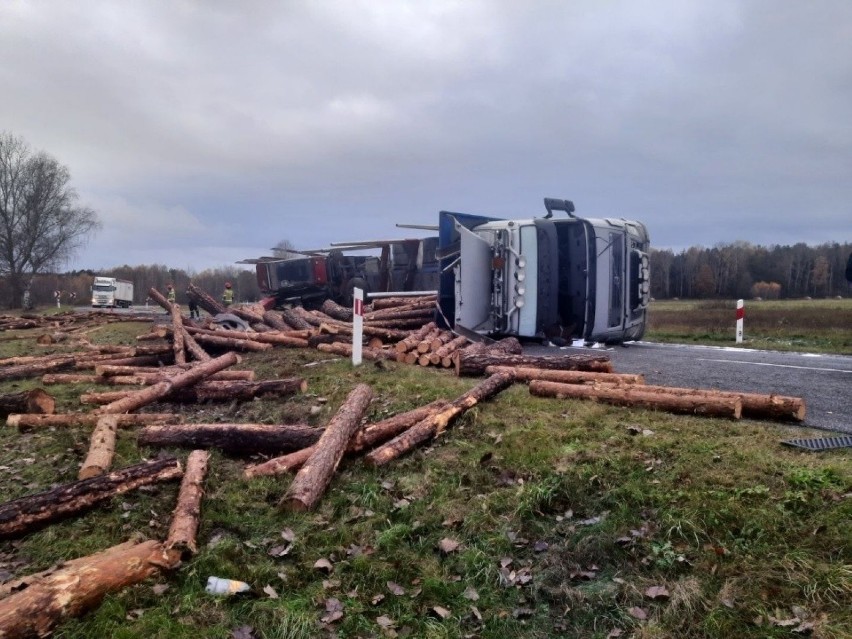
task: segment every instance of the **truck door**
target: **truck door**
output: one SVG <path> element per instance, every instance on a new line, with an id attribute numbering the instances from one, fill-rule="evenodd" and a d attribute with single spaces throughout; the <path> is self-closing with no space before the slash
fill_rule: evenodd
<path id="1" fill-rule="evenodd" d="M 485 240 L 458 223 L 457 229 L 460 234 L 460 251 L 455 290 L 456 294 L 456 308 L 455 323 L 474 331 L 489 320 L 491 307 L 492 255 L 491 245 Z"/>

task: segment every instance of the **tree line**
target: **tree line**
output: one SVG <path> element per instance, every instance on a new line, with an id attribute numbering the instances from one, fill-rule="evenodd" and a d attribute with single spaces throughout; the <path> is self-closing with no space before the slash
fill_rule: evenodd
<path id="1" fill-rule="evenodd" d="M 694 247 L 676 253 L 668 249 L 651 251 L 651 295 L 657 299 L 684 298 L 790 298 L 847 296 L 851 293 L 845 273 L 852 247 L 850 242 L 836 242 L 810 246 L 806 244 L 761 246 L 741 241 L 728 244 L 719 244 L 712 248 Z"/>

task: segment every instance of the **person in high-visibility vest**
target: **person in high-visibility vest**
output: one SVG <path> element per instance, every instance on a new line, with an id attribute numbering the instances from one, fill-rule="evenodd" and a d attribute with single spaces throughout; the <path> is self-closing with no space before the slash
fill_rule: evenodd
<path id="1" fill-rule="evenodd" d="M 173 303 L 177 302 L 176 301 L 176 295 L 174 287 L 172 284 L 168 284 L 167 289 L 168 293 L 167 294 L 167 298 L 168 302 Z"/>
<path id="2" fill-rule="evenodd" d="M 222 301 L 225 307 L 229 307 L 233 303 L 234 297 L 234 293 L 230 282 L 226 282 L 222 297 Z"/>

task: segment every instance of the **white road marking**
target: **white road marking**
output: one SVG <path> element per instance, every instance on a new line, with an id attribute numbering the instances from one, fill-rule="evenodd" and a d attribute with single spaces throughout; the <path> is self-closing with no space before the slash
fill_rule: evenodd
<path id="1" fill-rule="evenodd" d="M 786 368 L 800 369 L 818 371 L 826 371 L 852 374 L 852 370 L 847 370 L 839 369 L 802 366 L 778 364 L 759 362 L 754 362 L 738 360 L 720 359 L 696 358 L 699 361 L 706 361 L 726 363 L 733 363 Z"/>

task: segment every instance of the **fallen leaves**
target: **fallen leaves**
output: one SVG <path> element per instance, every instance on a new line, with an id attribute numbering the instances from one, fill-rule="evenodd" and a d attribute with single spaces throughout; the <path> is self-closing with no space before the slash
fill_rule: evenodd
<path id="1" fill-rule="evenodd" d="M 321 617 L 320 621 L 325 624 L 331 624 L 341 619 L 344 615 L 344 606 L 340 600 L 332 597 L 325 600 L 325 614 Z"/>
<path id="2" fill-rule="evenodd" d="M 444 538 L 438 543 L 438 547 L 443 554 L 449 554 L 458 550 L 461 544 L 456 540 L 449 538 Z"/>
<path id="3" fill-rule="evenodd" d="M 627 609 L 627 613 L 632 617 L 638 620 L 643 621 L 647 619 L 648 615 L 647 611 L 640 607 L 635 606 Z"/>
<path id="4" fill-rule="evenodd" d="M 652 586 L 647 588 L 644 593 L 647 598 L 654 600 L 666 600 L 670 598 L 670 594 L 665 586 Z"/>

